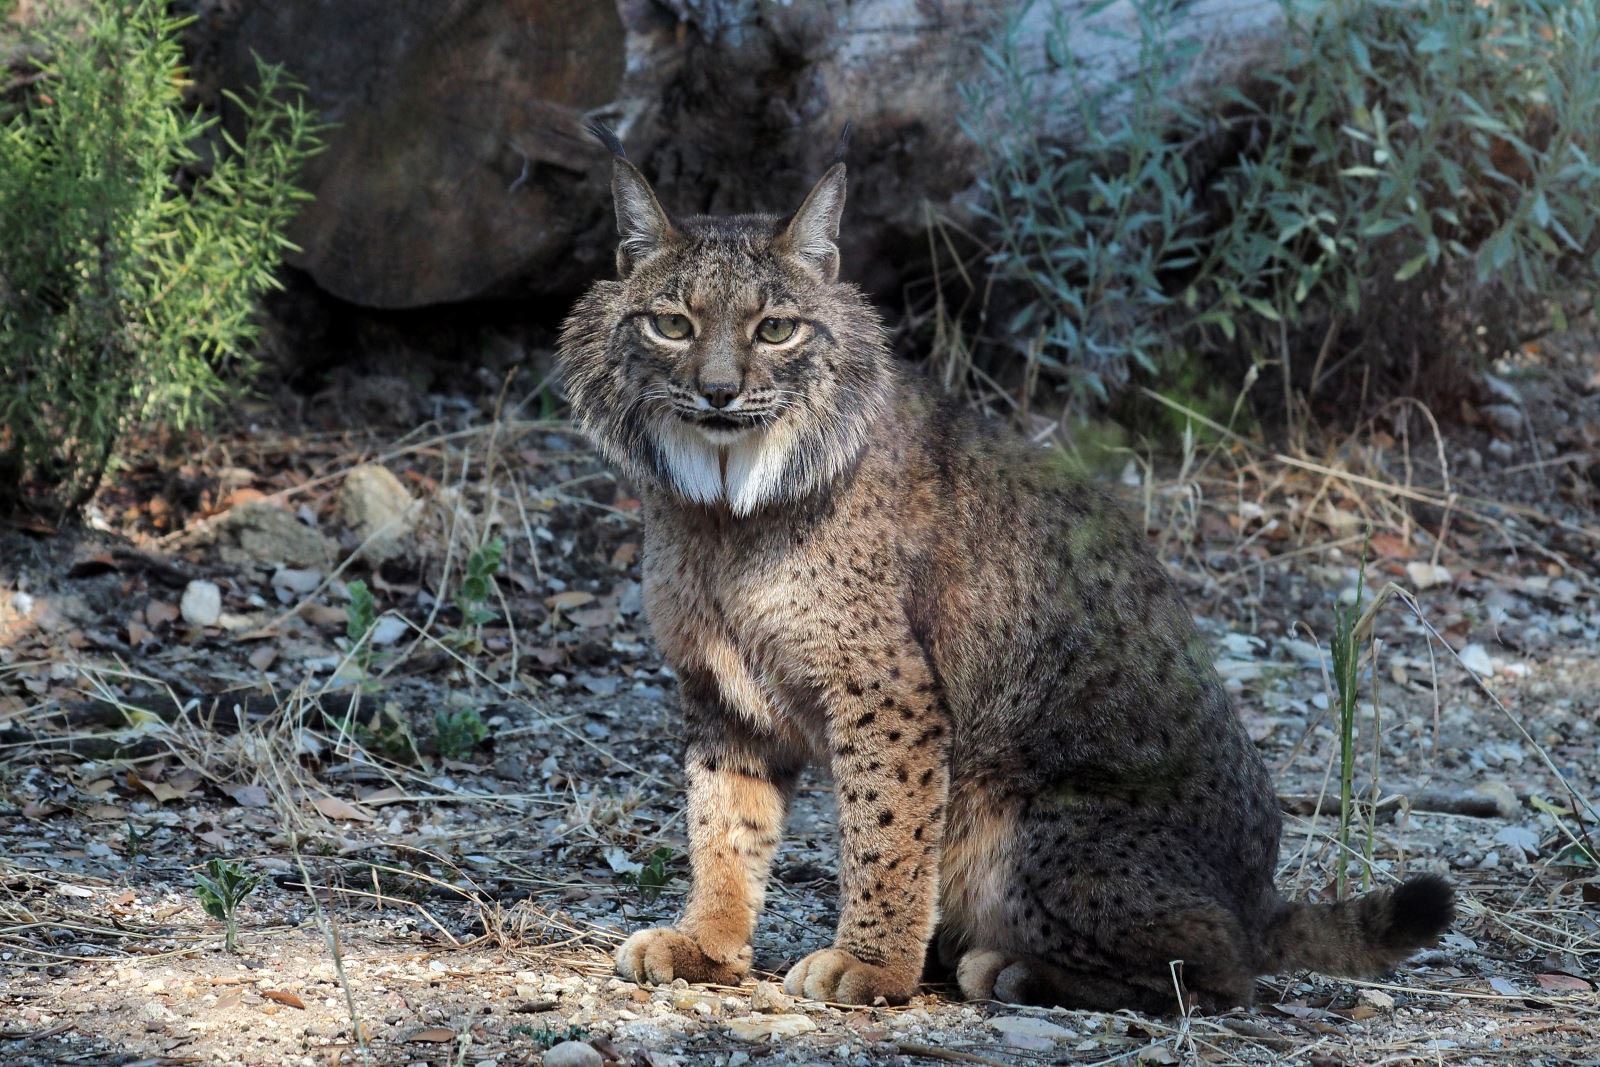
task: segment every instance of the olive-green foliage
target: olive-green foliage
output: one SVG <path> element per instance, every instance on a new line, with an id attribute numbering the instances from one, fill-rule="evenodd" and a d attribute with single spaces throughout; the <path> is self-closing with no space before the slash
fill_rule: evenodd
<path id="1" fill-rule="evenodd" d="M 73 513 L 92 495 L 124 430 L 159 420 L 180 429 L 202 423 L 250 362 L 254 312 L 288 243 L 283 231 L 304 195 L 293 183 L 300 166 L 318 146 L 317 129 L 282 68 L 258 63 L 258 85 L 244 96 L 227 97 L 239 118 L 237 139 L 185 105 L 178 35 L 185 20 L 169 17 L 161 0 L 89 0 L 41 31 L 47 62 L 30 95 L 0 115 L 0 482 L 0 509 L 26 503 L 54 514 Z"/>
<path id="2" fill-rule="evenodd" d="M 1140 63 L 1133 77 L 1096 88 L 1073 56 L 1093 53 L 1097 29 L 1057 10 L 1038 65 L 1020 34 L 1020 13 L 985 53 L 985 73 L 968 88 L 970 132 L 992 155 L 983 208 L 996 239 L 990 267 L 1014 296 L 990 336 L 1083 398 L 1103 398 L 1141 370 L 1152 378 L 1220 350 L 1290 361 L 1298 389 L 1312 386 L 1310 359 L 1329 335 L 1379 365 L 1503 351 L 1530 315 L 1561 325 L 1573 309 L 1588 309 L 1600 282 L 1600 238 L 1593 209 L 1600 186 L 1600 0 L 1281 0 L 1289 28 L 1280 68 L 1225 91 L 1206 114 L 1183 104 L 1196 53 L 1176 36 L 1174 0 L 1138 0 Z M 1044 94 L 1044 74 L 1079 86 L 1076 93 Z M 1074 144 L 1058 144 L 1045 131 L 1082 130 Z"/>
<path id="3" fill-rule="evenodd" d="M 489 730 L 478 709 L 468 706 L 436 711 L 434 721 L 436 745 L 440 755 L 447 759 L 459 760 L 466 759 L 488 735 Z"/>
<path id="4" fill-rule="evenodd" d="M 496 619 L 496 614 L 487 606 L 494 592 L 494 576 L 499 572 L 505 549 L 504 539 L 496 537 L 474 549 L 467 558 L 456 600 L 462 614 L 464 625 L 471 627 L 481 626 Z"/>
<path id="5" fill-rule="evenodd" d="M 653 903 L 658 900 L 663 889 L 674 875 L 668 868 L 674 858 L 673 849 L 663 846 L 655 849 L 646 857 L 639 871 L 620 876 L 623 881 L 631 882 L 638 890 L 641 900 L 645 903 Z"/>
<path id="6" fill-rule="evenodd" d="M 529 1024 L 516 1024 L 509 1029 L 509 1033 L 515 1036 L 526 1036 L 534 1049 L 542 1051 L 568 1041 L 584 1041 L 589 1035 L 589 1031 L 582 1027 L 574 1025 L 562 1027 L 544 1026 L 536 1028 Z"/>
<path id="7" fill-rule="evenodd" d="M 1334 604 L 1334 630 L 1331 641 L 1331 650 L 1339 726 L 1340 764 L 1340 812 L 1338 838 L 1340 849 L 1336 878 L 1336 896 L 1343 900 L 1347 895 L 1347 875 L 1352 824 L 1356 815 L 1354 796 L 1354 769 L 1356 754 L 1356 723 L 1362 652 L 1357 631 L 1363 608 L 1362 600 L 1365 584 L 1365 545 L 1362 562 L 1355 588 L 1355 601 L 1347 606 L 1340 601 Z"/>
<path id="8" fill-rule="evenodd" d="M 225 923 L 225 950 L 231 954 L 237 952 L 238 921 L 238 907 L 260 884 L 261 876 L 242 863 L 215 858 L 207 862 L 205 873 L 195 873 L 196 893 L 206 914 L 212 918 Z"/>

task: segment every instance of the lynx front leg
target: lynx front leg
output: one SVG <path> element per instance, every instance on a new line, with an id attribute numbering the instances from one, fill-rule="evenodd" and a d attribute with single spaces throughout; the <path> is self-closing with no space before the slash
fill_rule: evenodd
<path id="1" fill-rule="evenodd" d="M 870 1004 L 880 997 L 892 1002 L 908 1000 L 917 987 L 937 917 L 938 864 L 948 795 L 948 723 L 925 662 L 909 640 L 877 655 L 864 651 L 848 665 L 853 674 L 841 678 L 830 707 L 830 738 L 841 831 L 841 909 L 834 947 L 805 957 L 788 974 L 784 985 L 791 994 L 836 1002 Z"/>
<path id="2" fill-rule="evenodd" d="M 751 967 L 750 940 L 764 895 L 769 869 L 799 770 L 775 737 L 756 735 L 714 698 L 686 682 L 683 690 L 690 738 L 687 763 L 689 836 L 692 885 L 682 919 L 676 927 L 644 930 L 634 933 L 616 952 L 617 973 L 631 981 L 666 984 L 676 978 L 698 983 L 736 984 Z"/>

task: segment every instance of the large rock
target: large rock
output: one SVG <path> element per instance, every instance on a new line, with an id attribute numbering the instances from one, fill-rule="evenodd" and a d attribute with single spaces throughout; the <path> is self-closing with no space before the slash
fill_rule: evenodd
<path id="1" fill-rule="evenodd" d="M 223 83 L 237 88 L 252 78 L 255 55 L 284 64 L 307 86 L 307 100 L 334 129 L 328 132 L 329 149 L 312 162 L 305 181 L 317 198 L 302 211 L 291 236 L 304 250 L 293 257 L 327 292 L 372 307 L 412 307 L 467 299 L 501 290 L 514 280 L 536 274 L 544 285 L 576 285 L 595 265 L 569 259 L 578 233 L 599 223 L 599 209 L 573 213 L 574 192 L 596 170 L 597 155 L 583 139 L 581 116 L 617 97 L 623 74 L 622 26 L 613 5 L 585 0 L 246 0 L 237 21 L 219 23 Z"/>
<path id="2" fill-rule="evenodd" d="M 974 186 L 984 156 L 962 130 L 962 82 L 984 76 L 980 51 L 1005 19 L 1025 11 L 1019 34 L 1043 95 L 1070 91 L 1067 77 L 1041 55 L 1051 9 L 1090 16 L 1099 30 L 1067 41 L 1089 61 L 1088 78 L 1102 85 L 1124 84 L 1139 57 L 1133 1 L 1062 0 L 1028 5 L 1021 0 L 810 0 L 800 3 L 741 0 L 240 0 L 234 16 L 214 14 L 202 34 L 225 87 L 240 88 L 253 73 L 253 53 L 284 64 L 309 87 L 309 102 L 336 126 L 306 178 L 315 194 L 292 233 L 304 250 L 294 258 L 324 289 L 359 305 L 398 308 L 504 295 L 565 296 L 610 266 L 613 244 L 605 153 L 581 131 L 584 117 L 599 117 L 615 127 L 672 212 L 789 210 L 831 160 L 841 126 L 853 121 L 850 204 L 843 248 L 846 272 L 876 291 L 890 292 L 927 247 L 925 203 L 957 208 Z M 1202 45 L 1196 83 L 1236 81 L 1270 46 L 1282 11 L 1276 0 L 1192 0 L 1178 10 L 1176 36 Z M 1005 122 L 978 123 L 991 136 L 1004 136 Z"/>

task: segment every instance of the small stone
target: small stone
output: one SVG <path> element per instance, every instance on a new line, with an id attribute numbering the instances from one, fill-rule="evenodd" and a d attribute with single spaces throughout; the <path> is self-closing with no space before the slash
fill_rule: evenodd
<path id="1" fill-rule="evenodd" d="M 402 553 L 406 538 L 415 523 L 417 512 L 416 502 L 396 476 L 386 468 L 377 464 L 365 464 L 348 471 L 340 490 L 338 508 L 342 520 L 362 544 L 361 556 L 375 566 Z"/>
<path id="2" fill-rule="evenodd" d="M 1495 663 L 1481 644 L 1472 643 L 1463 648 L 1459 654 L 1460 662 L 1470 670 L 1481 677 L 1492 677 L 1495 672 Z"/>
<path id="3" fill-rule="evenodd" d="M 1004 1016 L 988 1020 L 988 1025 L 999 1032 L 1006 1043 L 1013 1047 L 1038 1051 L 1051 1050 L 1057 1043 L 1078 1037 L 1077 1033 L 1055 1023 L 1029 1016 Z"/>
<path id="4" fill-rule="evenodd" d="M 748 1042 L 758 1042 L 773 1038 L 791 1037 L 817 1029 L 817 1024 L 806 1016 L 797 1014 L 773 1014 L 729 1020 L 726 1025 L 730 1033 L 735 1039 Z"/>
<path id="5" fill-rule="evenodd" d="M 1490 425 L 1497 431 L 1508 436 L 1516 436 L 1521 430 L 1525 419 L 1521 408 L 1507 404 L 1491 404 L 1480 407 L 1479 412 Z"/>
<path id="6" fill-rule="evenodd" d="M 752 991 L 750 1006 L 753 1012 L 768 1014 L 778 1014 L 792 1012 L 795 1003 L 794 999 L 784 993 L 779 986 L 772 982 L 758 981 Z"/>
<path id="7" fill-rule="evenodd" d="M 1526 862 L 1537 856 L 1540 850 L 1541 838 L 1538 833 L 1524 826 L 1508 826 L 1499 830 L 1494 837 L 1494 842 L 1506 848 L 1515 861 Z"/>
<path id="8" fill-rule="evenodd" d="M 284 509 L 261 502 L 251 502 L 236 506 L 228 512 L 222 529 L 237 545 L 224 545 L 219 553 L 226 564 L 241 565 L 260 562 L 293 567 L 325 567 L 332 561 L 333 553 L 328 539 Z"/>
<path id="9" fill-rule="evenodd" d="M 544 1067 L 603 1067 L 604 1060 L 600 1053 L 592 1046 L 585 1042 L 573 1041 L 565 1041 L 550 1048 L 544 1053 L 541 1061 Z"/>
<path id="10" fill-rule="evenodd" d="M 692 989 L 684 989 L 672 988 L 670 992 L 670 1000 L 674 1007 L 681 1011 L 698 1011 L 703 1014 L 714 1009 L 717 999 L 715 995 Z"/>
<path id="11" fill-rule="evenodd" d="M 373 646 L 381 647 L 394 644 L 412 630 L 403 618 L 386 614 L 378 619 L 370 632 L 368 639 Z"/>
<path id="12" fill-rule="evenodd" d="M 1497 402 L 1519 407 L 1523 406 L 1523 399 L 1519 390 L 1509 382 L 1494 375 L 1484 375 L 1483 384 L 1488 394 Z"/>
<path id="13" fill-rule="evenodd" d="M 1453 580 L 1452 574 L 1446 567 L 1425 562 L 1416 561 L 1407 564 L 1405 569 L 1408 576 L 1418 589 L 1425 589 L 1448 584 Z"/>
<path id="14" fill-rule="evenodd" d="M 186 587 L 181 600 L 180 607 L 181 617 L 191 626 L 202 627 L 216 625 L 221 615 L 222 600 L 220 588 L 214 583 L 206 580 L 192 580 Z"/>
<path id="15" fill-rule="evenodd" d="M 271 583 L 275 591 L 280 592 L 280 599 L 284 593 L 301 597 L 314 593 L 321 583 L 323 576 L 321 570 L 280 567 L 274 572 Z"/>
<path id="16" fill-rule="evenodd" d="M 1395 1000 L 1393 996 L 1381 990 L 1367 988 L 1360 991 L 1359 996 L 1360 1001 L 1383 1012 L 1393 1011 L 1395 1007 Z"/>

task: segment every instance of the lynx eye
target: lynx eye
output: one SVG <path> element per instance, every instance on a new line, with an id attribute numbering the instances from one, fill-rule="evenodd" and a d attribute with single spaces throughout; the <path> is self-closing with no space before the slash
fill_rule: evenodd
<path id="1" fill-rule="evenodd" d="M 756 333 L 759 339 L 770 344 L 781 344 L 793 336 L 797 325 L 795 320 L 768 317 L 758 325 Z"/>
<path id="2" fill-rule="evenodd" d="M 689 338 L 693 332 L 693 326 L 690 320 L 683 314 L 657 314 L 652 317 L 652 326 L 659 335 L 668 340 L 683 340 Z"/>

